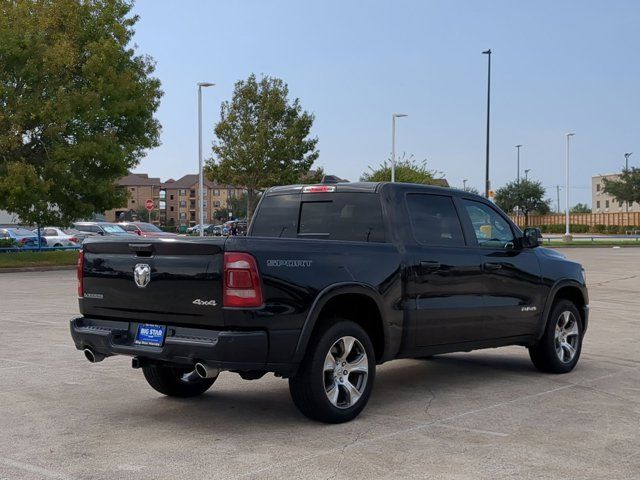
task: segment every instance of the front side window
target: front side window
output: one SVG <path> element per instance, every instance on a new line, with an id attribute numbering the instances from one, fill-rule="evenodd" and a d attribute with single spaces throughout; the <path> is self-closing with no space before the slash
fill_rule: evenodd
<path id="1" fill-rule="evenodd" d="M 446 196 L 426 194 L 407 194 L 407 203 L 412 230 L 417 242 L 426 245 L 453 246 L 464 246 L 465 243 L 461 225 L 455 207 L 451 198 Z"/>
<path id="2" fill-rule="evenodd" d="M 462 202 L 471 222 L 476 238 L 477 242 L 480 247 L 495 248 L 507 248 L 509 244 L 513 245 L 514 239 L 514 235 L 510 225 L 498 212 L 491 207 L 483 203 L 471 200 L 463 199 Z"/>
<path id="3" fill-rule="evenodd" d="M 103 230 L 107 233 L 125 233 L 124 229 L 118 225 L 111 224 L 107 224 L 102 226 Z"/>

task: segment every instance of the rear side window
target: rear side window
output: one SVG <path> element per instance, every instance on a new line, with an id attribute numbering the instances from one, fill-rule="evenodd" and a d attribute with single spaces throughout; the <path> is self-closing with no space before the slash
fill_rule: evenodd
<path id="1" fill-rule="evenodd" d="M 385 242 L 385 236 L 379 195 L 364 193 L 341 193 L 337 192 L 319 196 L 313 195 L 284 195 L 267 197 L 262 201 L 260 209 L 256 216 L 252 231 L 252 236 L 268 236 L 296 238 L 308 238 L 368 242 Z"/>
<path id="2" fill-rule="evenodd" d="M 407 203 L 411 225 L 415 239 L 419 243 L 426 245 L 453 246 L 464 246 L 465 243 L 459 218 L 451 198 L 446 196 L 423 194 L 407 194 Z"/>

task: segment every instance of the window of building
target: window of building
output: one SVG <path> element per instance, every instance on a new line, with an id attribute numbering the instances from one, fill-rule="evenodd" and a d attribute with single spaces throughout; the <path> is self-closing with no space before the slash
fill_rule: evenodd
<path id="1" fill-rule="evenodd" d="M 193 190 L 190 190 L 189 196 L 192 198 L 195 197 L 195 193 L 196 194 L 195 190 L 191 189 Z"/>
<path id="2" fill-rule="evenodd" d="M 220 196 L 220 190 L 218 189 L 214 189 L 213 192 L 213 196 Z"/>
<path id="3" fill-rule="evenodd" d="M 180 207 L 182 208 L 186 208 L 186 200 L 181 200 L 179 203 Z"/>
<path id="4" fill-rule="evenodd" d="M 606 200 L 605 204 L 605 208 L 609 208 L 610 204 L 610 201 L 608 200 Z"/>
<path id="5" fill-rule="evenodd" d="M 172 195 L 174 194 L 170 195 L 170 200 L 174 200 L 174 195 Z"/>
<path id="6" fill-rule="evenodd" d="M 599 210 L 600 206 L 600 201 L 597 201 L 596 204 L 596 208 L 598 208 Z"/>
<path id="7" fill-rule="evenodd" d="M 620 201 L 619 203 L 619 207 L 622 207 L 623 206 L 623 202 Z"/>
<path id="8" fill-rule="evenodd" d="M 186 190 L 184 189 L 180 189 L 179 191 L 179 195 L 182 196 L 186 196 Z"/>
<path id="9" fill-rule="evenodd" d="M 207 205 L 207 201 L 206 198 L 204 199 L 203 200 L 203 205 L 206 209 Z"/>
<path id="10" fill-rule="evenodd" d="M 131 192 L 135 192 L 135 187 L 131 187 L 130 190 Z"/>
<path id="11" fill-rule="evenodd" d="M 172 212 L 174 211 L 174 207 L 172 205 L 170 208 L 171 213 Z"/>
<path id="12" fill-rule="evenodd" d="M 180 219 L 182 220 L 186 220 L 186 212 L 180 212 Z"/>
<path id="13" fill-rule="evenodd" d="M 220 207 L 221 203 L 220 201 L 214 201 L 214 208 L 218 208 Z"/>
<path id="14" fill-rule="evenodd" d="M 601 184 L 598 183 L 596 186 L 596 190 L 597 192 L 601 191 Z"/>

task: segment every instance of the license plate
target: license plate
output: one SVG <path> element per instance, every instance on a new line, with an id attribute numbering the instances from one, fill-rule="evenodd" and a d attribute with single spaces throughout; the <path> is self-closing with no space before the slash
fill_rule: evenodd
<path id="1" fill-rule="evenodd" d="M 164 341 L 166 327 L 162 325 L 144 324 L 139 324 L 137 334 L 134 342 L 139 345 L 162 346 Z"/>

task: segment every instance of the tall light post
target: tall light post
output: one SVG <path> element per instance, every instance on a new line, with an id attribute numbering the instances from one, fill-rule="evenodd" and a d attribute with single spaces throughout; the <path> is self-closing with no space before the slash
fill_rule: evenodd
<path id="1" fill-rule="evenodd" d="M 202 145 L 202 88 L 210 87 L 215 85 L 214 83 L 202 82 L 197 83 L 198 89 L 198 130 L 199 152 L 199 211 L 199 233 L 201 237 L 204 236 L 204 177 L 203 168 Z"/>
<path id="2" fill-rule="evenodd" d="M 532 170 L 530 169 L 525 169 L 525 181 L 528 181 L 528 173 Z"/>
<path id="3" fill-rule="evenodd" d="M 624 154 L 625 160 L 625 171 L 628 171 L 629 167 L 629 158 L 632 154 L 632 152 L 630 152 Z M 630 211 L 629 210 L 629 201 L 625 202 L 626 206 L 626 212 Z"/>
<path id="4" fill-rule="evenodd" d="M 465 191 L 467 191 L 466 184 L 468 180 L 467 179 L 463 179 L 463 191 L 467 192 Z"/>
<path id="5" fill-rule="evenodd" d="M 492 52 L 490 48 L 487 50 L 482 52 L 482 54 L 486 54 L 488 57 L 488 71 L 487 94 L 487 107 L 486 130 L 486 159 L 485 182 L 485 197 L 489 198 L 490 187 L 489 168 L 490 135 L 490 99 L 491 71 L 491 56 Z"/>
<path id="6" fill-rule="evenodd" d="M 569 170 L 570 148 L 570 138 L 576 134 L 574 133 L 565 133 L 566 141 L 566 170 L 565 193 L 565 223 L 566 225 L 564 241 L 571 241 L 572 238 L 570 232 L 570 219 L 569 196 Z"/>
<path id="7" fill-rule="evenodd" d="M 395 168 L 396 164 L 395 153 L 395 148 L 396 126 L 396 118 L 400 118 L 408 116 L 407 114 L 395 113 L 392 116 L 392 154 L 391 177 L 391 183 L 395 182 Z"/>
<path id="8" fill-rule="evenodd" d="M 520 179 L 520 148 L 523 146 L 520 144 L 515 146 L 515 147 L 517 150 L 517 182 L 519 185 Z"/>

